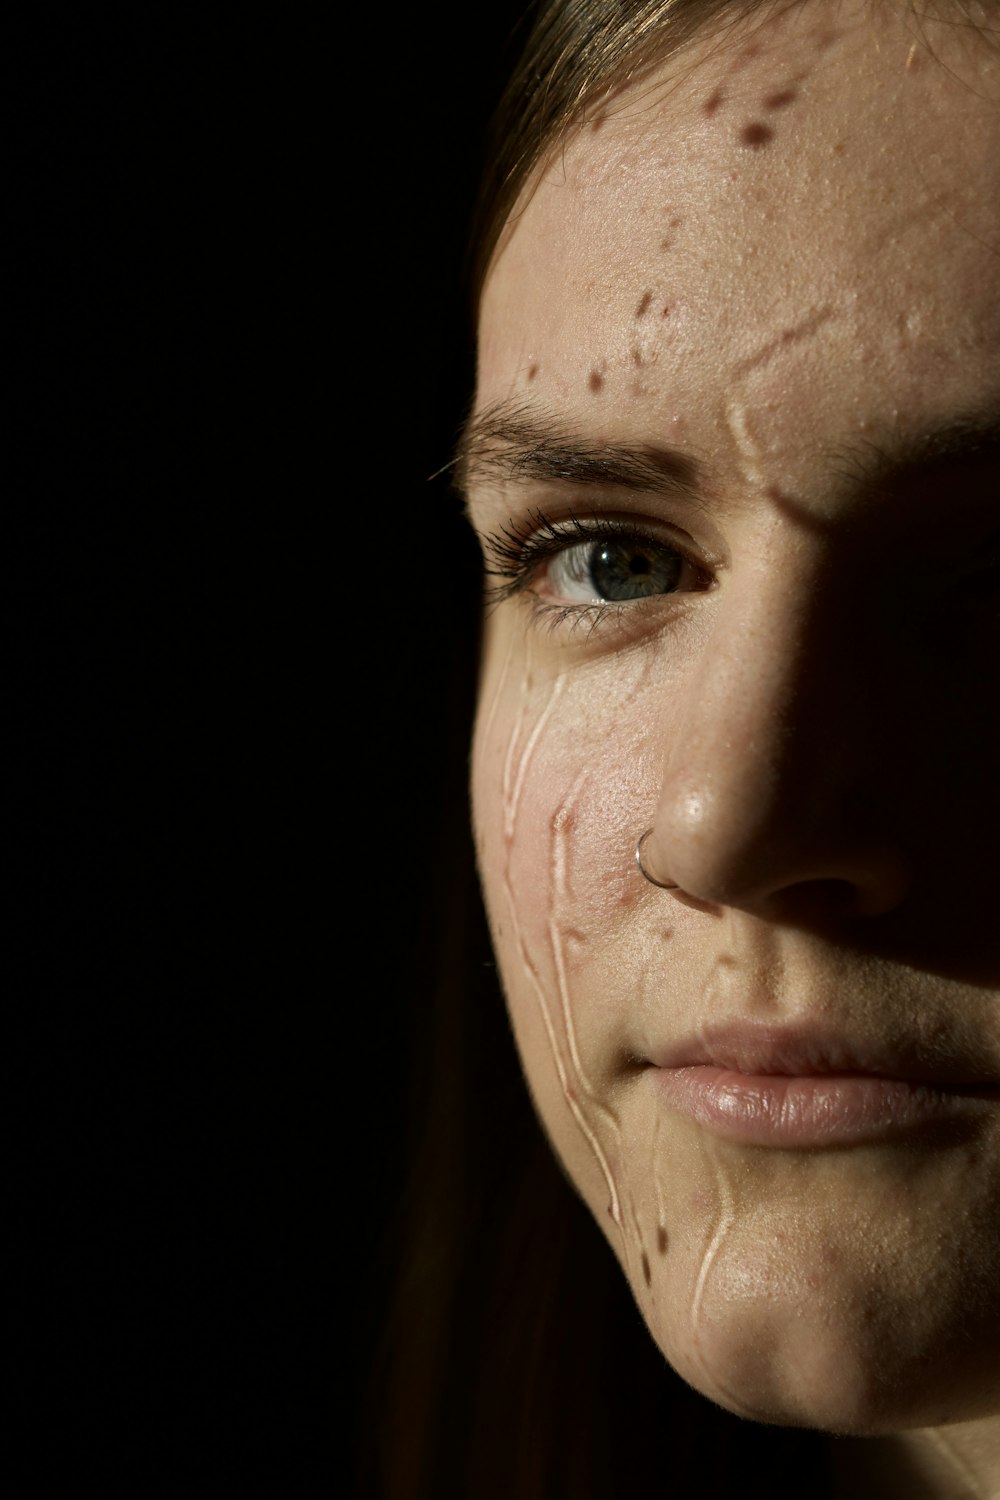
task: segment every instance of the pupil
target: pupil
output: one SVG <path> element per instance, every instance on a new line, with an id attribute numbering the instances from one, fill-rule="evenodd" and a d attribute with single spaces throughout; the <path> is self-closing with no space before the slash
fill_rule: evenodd
<path id="1" fill-rule="evenodd" d="M 671 592 L 677 587 L 683 563 L 680 556 L 665 549 L 654 549 L 635 542 L 603 541 L 595 544 L 591 554 L 589 572 L 595 591 L 600 597 L 610 601 L 629 601 Z"/>

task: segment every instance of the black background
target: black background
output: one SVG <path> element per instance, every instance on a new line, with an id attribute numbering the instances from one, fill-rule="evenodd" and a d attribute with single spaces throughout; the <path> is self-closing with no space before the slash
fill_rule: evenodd
<path id="1" fill-rule="evenodd" d="M 6 1096 L 9 1112 L 4 1277 L 17 1325 L 9 1340 L 4 1489 L 10 1496 L 327 1494 L 349 1471 L 357 1399 L 380 1321 L 420 1024 L 413 974 L 436 916 L 439 839 L 463 764 L 468 624 L 450 590 L 467 599 L 475 555 L 445 481 L 427 479 L 447 458 L 471 388 L 471 352 L 460 286 L 466 222 L 516 6 L 386 11 L 345 32 L 246 18 L 230 36 L 129 7 L 40 20 L 6 47 L 12 112 L 6 346 L 14 384 L 4 517 L 9 632 L 6 675 Z"/>

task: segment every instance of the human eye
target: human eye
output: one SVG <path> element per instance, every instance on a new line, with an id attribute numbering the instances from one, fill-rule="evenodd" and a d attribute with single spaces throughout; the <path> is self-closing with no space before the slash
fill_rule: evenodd
<path id="1" fill-rule="evenodd" d="M 488 595 L 491 604 L 522 594 L 542 612 L 556 611 L 557 622 L 577 623 L 584 617 L 596 626 L 607 614 L 675 594 L 705 591 L 712 583 L 708 569 L 695 561 L 676 539 L 656 534 L 637 521 L 605 516 L 573 517 L 555 523 L 539 511 L 531 512 L 526 524 L 511 522 L 496 533 L 483 536 L 487 576 L 492 580 Z"/>

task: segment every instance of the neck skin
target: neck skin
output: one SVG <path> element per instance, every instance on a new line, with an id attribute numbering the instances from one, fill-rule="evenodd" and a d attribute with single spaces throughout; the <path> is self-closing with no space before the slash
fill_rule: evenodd
<path id="1" fill-rule="evenodd" d="M 1000 1419 L 992 1417 L 975 1422 L 954 1424 L 941 1428 L 925 1428 L 873 1439 L 832 1439 L 831 1451 L 834 1473 L 836 1500 L 1000 1500 Z"/>

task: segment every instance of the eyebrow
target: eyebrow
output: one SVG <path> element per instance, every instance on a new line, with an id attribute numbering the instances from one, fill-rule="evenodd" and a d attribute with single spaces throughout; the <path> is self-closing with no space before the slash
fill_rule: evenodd
<path id="1" fill-rule="evenodd" d="M 472 415 L 463 426 L 451 465 L 456 485 L 465 493 L 472 482 L 519 483 L 542 482 L 627 489 L 641 493 L 683 492 L 690 500 L 698 497 L 703 468 L 692 454 L 661 444 L 633 445 L 589 442 L 560 424 L 548 411 L 505 400 Z"/>
<path id="2" fill-rule="evenodd" d="M 703 483 L 709 467 L 689 452 L 661 444 L 590 443 L 561 423 L 547 410 L 504 399 L 470 416 L 461 432 L 450 467 L 457 487 L 467 495 L 471 483 L 525 484 L 539 482 L 626 489 L 639 493 L 677 493 L 704 506 Z M 916 473 L 963 464 L 1000 461 L 1000 413 L 992 408 L 959 416 L 932 427 L 888 436 L 847 441 L 826 450 L 826 459 L 840 490 L 856 494 L 890 488 Z"/>

